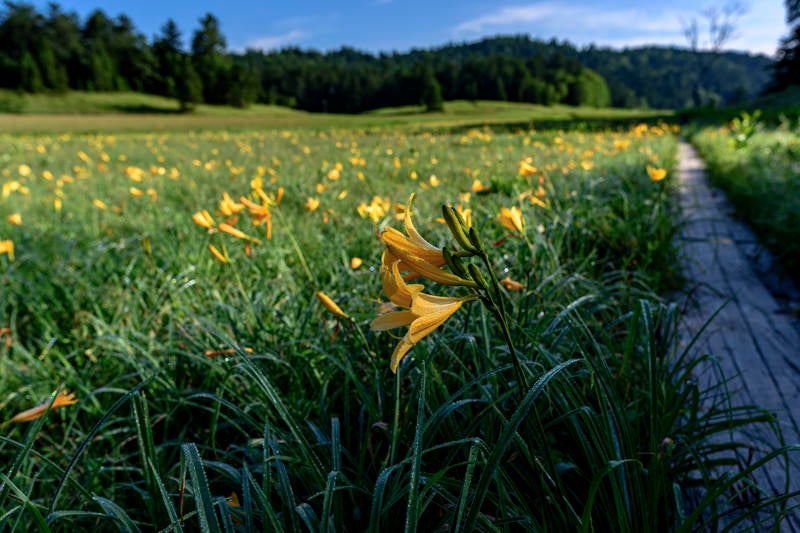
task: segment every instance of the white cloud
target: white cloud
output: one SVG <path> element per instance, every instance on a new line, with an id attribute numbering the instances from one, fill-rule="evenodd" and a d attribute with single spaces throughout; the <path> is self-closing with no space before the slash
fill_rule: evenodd
<path id="1" fill-rule="evenodd" d="M 490 27 L 505 26 L 515 24 L 522 22 L 527 23 L 539 21 L 551 17 L 558 12 L 557 5 L 546 3 L 542 4 L 510 7 L 504 7 L 499 10 L 464 22 L 458 25 L 454 30 L 458 33 L 466 32 L 477 33 L 484 32 Z"/>
<path id="2" fill-rule="evenodd" d="M 625 47 L 649 44 L 683 46 L 687 45 L 683 32 L 685 22 L 696 18 L 702 32 L 706 30 L 706 22 L 703 18 L 700 9 L 680 9 L 673 5 L 663 9 L 641 5 L 633 8 L 611 9 L 589 4 L 544 2 L 499 7 L 456 25 L 453 29 L 454 36 L 459 38 L 506 32 L 527 33 L 546 39 L 553 37 L 569 41 L 580 46 L 593 43 L 599 46 Z M 738 32 L 726 48 L 773 54 L 781 35 L 786 33 L 783 17 L 782 1 L 771 0 L 742 16 L 737 22 Z"/>
<path id="3" fill-rule="evenodd" d="M 267 51 L 279 48 L 290 44 L 294 44 L 311 36 L 309 33 L 301 30 L 293 30 L 284 34 L 278 35 L 258 37 L 250 40 L 246 45 L 246 49 L 253 49 Z"/>

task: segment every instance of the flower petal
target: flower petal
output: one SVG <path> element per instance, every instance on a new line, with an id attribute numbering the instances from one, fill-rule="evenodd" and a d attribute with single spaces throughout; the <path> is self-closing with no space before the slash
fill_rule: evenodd
<path id="1" fill-rule="evenodd" d="M 415 319 L 419 318 L 418 315 L 406 310 L 407 311 L 396 311 L 387 313 L 379 316 L 372 321 L 370 325 L 370 328 L 375 331 L 383 331 L 400 327 L 406 326 L 412 323 Z"/>
<path id="2" fill-rule="evenodd" d="M 400 362 L 405 356 L 408 352 L 414 345 L 402 339 L 395 348 L 392 355 L 390 365 L 392 372 L 396 373 L 398 367 Z"/>
<path id="3" fill-rule="evenodd" d="M 419 234 L 412 221 L 411 212 L 411 206 L 414 196 L 413 192 L 410 196 L 406 207 L 404 219 L 404 224 L 406 232 L 412 242 L 419 247 L 435 253 L 442 254 L 442 249 L 431 244 Z"/>
<path id="4" fill-rule="evenodd" d="M 413 255 L 422 259 L 436 266 L 441 266 L 445 264 L 442 250 L 437 248 L 428 248 L 410 239 L 399 231 L 388 226 L 381 234 L 382 241 L 389 247 L 395 250 L 403 250 L 409 255 Z"/>
<path id="5" fill-rule="evenodd" d="M 414 295 L 420 292 L 424 287 L 420 284 L 406 284 L 399 271 L 399 265 L 401 261 L 396 259 L 388 250 L 384 252 L 382 259 L 381 276 L 383 287 L 383 291 L 392 303 L 400 307 L 410 307 Z M 394 260 L 390 263 L 387 263 L 391 260 Z"/>
<path id="6" fill-rule="evenodd" d="M 402 260 L 401 268 L 406 267 L 418 274 L 432 281 L 447 285 L 476 287 L 475 281 L 462 278 L 456 275 L 439 268 L 435 265 L 401 248 L 396 248 L 387 244 L 391 252 Z"/>

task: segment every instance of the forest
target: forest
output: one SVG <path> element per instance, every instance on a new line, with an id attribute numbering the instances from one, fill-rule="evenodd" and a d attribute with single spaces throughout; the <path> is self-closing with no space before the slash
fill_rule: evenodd
<path id="1" fill-rule="evenodd" d="M 176 98 L 184 111 L 199 103 L 222 104 L 245 107 L 254 102 L 274 104 L 310 111 L 336 113 L 357 113 L 384 107 L 424 104 L 428 110 L 440 110 L 445 100 L 491 100 L 601 107 L 608 106 L 668 109 L 739 104 L 758 95 L 770 84 L 776 66 L 768 56 L 734 52 L 713 53 L 686 48 L 649 46 L 617 50 L 592 46 L 581 49 L 567 42 L 536 40 L 527 35 L 499 36 L 468 43 L 453 43 L 434 48 L 374 54 L 347 47 L 325 52 L 292 47 L 271 51 L 229 51 L 219 19 L 210 13 L 198 20 L 198 27 L 186 36 L 172 19 L 168 19 L 152 39 L 139 32 L 130 18 L 122 13 L 112 18 L 98 8 L 84 19 L 52 2 L 43 14 L 30 4 L 6 1 L 0 13 L 0 87 L 30 93 L 80 91 L 112 91 L 131 90 Z"/>

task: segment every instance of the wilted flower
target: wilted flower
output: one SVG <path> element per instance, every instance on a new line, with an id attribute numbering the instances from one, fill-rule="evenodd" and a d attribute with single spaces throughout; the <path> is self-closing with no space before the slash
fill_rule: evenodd
<path id="1" fill-rule="evenodd" d="M 499 282 L 508 290 L 521 290 L 525 287 L 523 284 L 517 281 L 513 280 L 508 276 L 507 276 Z"/>
<path id="2" fill-rule="evenodd" d="M 19 413 L 14 416 L 11 420 L 14 422 L 27 422 L 38 419 L 46 412 L 49 405 L 51 410 L 64 406 L 72 405 L 78 402 L 78 400 L 74 398 L 74 393 L 67 394 L 66 392 L 62 390 L 56 396 L 51 405 L 49 401 Z"/>

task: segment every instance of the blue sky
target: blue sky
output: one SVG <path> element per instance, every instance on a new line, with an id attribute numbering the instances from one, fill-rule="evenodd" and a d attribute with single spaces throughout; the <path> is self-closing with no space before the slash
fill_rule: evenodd
<path id="1" fill-rule="evenodd" d="M 138 29 L 150 39 L 168 18 L 173 18 L 180 27 L 187 45 L 200 17 L 209 11 L 218 17 L 230 50 L 239 51 L 249 47 L 267 50 L 289 45 L 329 51 L 344 45 L 372 52 L 406 51 L 412 48 L 426 48 L 453 42 L 470 41 L 493 35 L 526 33 L 536 38 L 566 40 L 578 46 L 592 44 L 617 48 L 650 44 L 686 46 L 682 30 L 687 20 L 697 18 L 703 39 L 706 27 L 702 11 L 709 6 L 723 7 L 725 1 L 706 2 L 695 0 L 616 0 L 487 2 L 479 0 L 454 1 L 426 0 L 361 0 L 346 2 L 315 0 L 268 2 L 261 0 L 181 0 L 175 1 L 68 0 L 57 3 L 65 10 L 77 12 L 82 18 L 99 6 L 112 18 L 122 13 L 131 17 Z M 738 20 L 738 32 L 726 48 L 774 55 L 780 38 L 788 33 L 783 0 L 746 0 L 741 2 L 747 11 Z M 46 10 L 47 1 L 33 2 L 42 11 Z"/>

